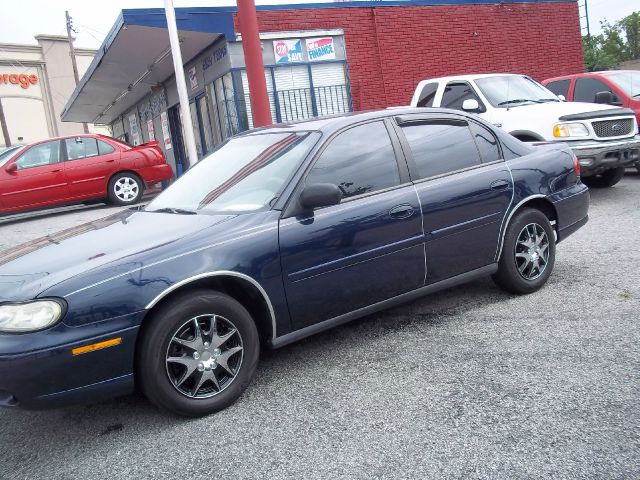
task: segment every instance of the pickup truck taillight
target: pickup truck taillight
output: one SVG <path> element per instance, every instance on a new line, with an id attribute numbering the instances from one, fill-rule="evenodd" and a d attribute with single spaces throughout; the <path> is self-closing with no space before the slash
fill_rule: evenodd
<path id="1" fill-rule="evenodd" d="M 572 154 L 573 160 L 574 170 L 577 176 L 580 177 L 581 170 L 579 161 L 576 155 L 574 154 Z"/>

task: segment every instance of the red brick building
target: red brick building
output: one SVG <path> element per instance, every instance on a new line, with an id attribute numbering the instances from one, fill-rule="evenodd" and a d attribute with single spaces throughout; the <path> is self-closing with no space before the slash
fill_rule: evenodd
<path id="1" fill-rule="evenodd" d="M 257 9 L 267 84 L 273 120 L 280 123 L 326 114 L 408 104 L 419 80 L 456 74 L 502 72 L 530 74 L 536 80 L 584 71 L 578 6 L 575 0 L 395 0 L 262 6 Z M 179 175 L 185 162 L 181 123 L 165 18 L 163 9 L 123 10 L 62 114 L 62 120 L 108 124 L 116 136 L 136 144 L 153 138 L 160 139 L 169 160 Z M 201 157 L 229 136 L 253 125 L 238 18 L 234 7 L 176 9 L 198 152 Z"/>
<path id="2" fill-rule="evenodd" d="M 457 74 L 495 72 L 524 73 L 540 80 L 563 73 L 583 71 L 583 62 L 580 25 L 577 1 L 526 2 L 510 1 L 505 2 L 461 1 L 452 0 L 448 2 L 428 1 L 388 2 L 361 2 L 360 5 L 340 8 L 342 4 L 306 6 L 297 5 L 290 9 L 260 9 L 258 15 L 260 32 L 341 28 L 344 32 L 354 110 L 358 110 L 408 104 L 418 81 L 427 78 Z M 234 20 L 239 28 L 235 14 Z"/>

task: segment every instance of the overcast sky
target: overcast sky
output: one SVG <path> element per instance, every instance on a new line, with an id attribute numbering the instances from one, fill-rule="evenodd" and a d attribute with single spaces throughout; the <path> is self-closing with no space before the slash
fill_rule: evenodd
<path id="1" fill-rule="evenodd" d="M 165 3 L 161 0 L 108 0 L 104 1 L 86 0 L 30 0 L 23 4 L 19 1 L 3 2 L 0 24 L 0 42 L 17 43 L 35 43 L 34 36 L 41 33 L 54 34 L 65 34 L 65 10 L 69 10 L 73 18 L 77 34 L 76 46 L 83 47 L 97 48 L 115 21 L 120 10 L 124 8 L 139 8 L 162 7 Z M 600 21 L 606 19 L 613 22 L 640 8 L 636 0 L 589 0 L 589 14 L 592 33 L 598 33 L 600 29 Z M 213 0 L 174 0 L 175 7 L 220 6 L 234 4 L 232 0 L 227 1 Z M 304 0 L 257 0 L 257 4 L 290 3 L 308 3 Z M 579 0 L 582 5 L 585 0 Z"/>

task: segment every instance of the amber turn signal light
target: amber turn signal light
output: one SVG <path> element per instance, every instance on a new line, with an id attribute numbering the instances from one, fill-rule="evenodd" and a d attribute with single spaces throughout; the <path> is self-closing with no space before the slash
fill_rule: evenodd
<path id="1" fill-rule="evenodd" d="M 70 352 L 75 356 L 91 352 L 118 345 L 122 343 L 122 339 L 123 338 L 119 337 L 108 340 L 84 346 L 75 348 Z"/>

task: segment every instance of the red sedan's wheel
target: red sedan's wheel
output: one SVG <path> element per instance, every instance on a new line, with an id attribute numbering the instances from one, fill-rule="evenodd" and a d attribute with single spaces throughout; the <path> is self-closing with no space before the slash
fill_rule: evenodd
<path id="1" fill-rule="evenodd" d="M 111 178 L 108 188 L 108 196 L 109 202 L 118 205 L 129 205 L 134 204 L 140 200 L 142 196 L 144 188 L 144 185 L 141 179 L 135 174 L 127 172 L 117 174 Z"/>

